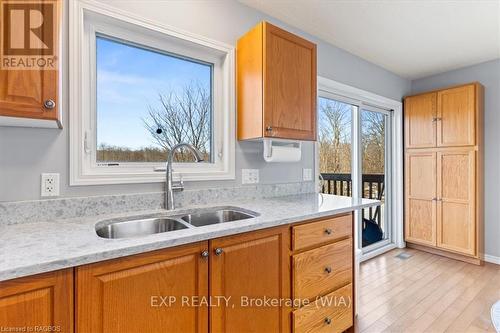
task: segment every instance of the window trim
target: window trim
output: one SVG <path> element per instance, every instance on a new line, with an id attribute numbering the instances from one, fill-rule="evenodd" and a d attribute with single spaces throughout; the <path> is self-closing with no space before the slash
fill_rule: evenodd
<path id="1" fill-rule="evenodd" d="M 174 178 L 179 178 L 179 174 L 188 181 L 235 179 L 235 94 L 234 89 L 235 51 L 233 46 L 199 36 L 153 21 L 142 18 L 107 5 L 85 0 L 71 1 L 69 16 L 69 80 L 70 176 L 70 185 L 90 185 L 165 182 L 165 173 L 154 172 L 154 167 L 160 166 L 164 163 L 121 163 L 119 167 L 98 165 L 95 158 L 96 146 L 95 110 L 96 100 L 95 86 L 96 82 L 96 70 L 89 71 L 88 68 L 96 68 L 95 59 L 95 42 L 96 34 L 168 53 L 179 54 L 186 57 L 214 64 L 212 68 L 213 101 L 212 128 L 212 163 L 193 164 L 189 163 L 174 163 Z"/>

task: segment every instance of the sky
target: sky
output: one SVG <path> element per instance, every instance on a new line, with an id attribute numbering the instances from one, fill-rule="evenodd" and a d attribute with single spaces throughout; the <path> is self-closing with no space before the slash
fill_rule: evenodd
<path id="1" fill-rule="evenodd" d="M 145 128 L 142 119 L 147 116 L 148 105 L 154 106 L 159 104 L 158 93 L 166 94 L 173 90 L 180 89 L 189 83 L 197 81 L 204 85 L 210 86 L 211 78 L 211 67 L 204 64 L 197 63 L 129 45 L 124 44 L 98 36 L 96 40 L 97 52 L 96 58 L 97 72 L 97 140 L 98 146 L 102 143 L 135 149 L 143 147 L 158 146 Z"/>

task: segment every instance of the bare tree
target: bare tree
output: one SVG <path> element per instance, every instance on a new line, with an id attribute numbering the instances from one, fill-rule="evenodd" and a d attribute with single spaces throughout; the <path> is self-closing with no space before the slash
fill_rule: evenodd
<path id="1" fill-rule="evenodd" d="M 167 151 L 177 144 L 182 142 L 186 142 L 193 145 L 207 157 L 210 153 L 211 117 L 211 97 L 209 89 L 197 83 L 191 83 L 183 88 L 180 93 L 171 92 L 168 94 L 159 94 L 159 106 L 148 106 L 148 116 L 143 119 L 145 127 L 157 144 Z M 177 158 L 180 160 L 190 160 L 189 156 L 184 156 L 182 152 Z"/>
<path id="2" fill-rule="evenodd" d="M 361 119 L 362 123 L 362 143 L 363 165 L 363 173 L 376 174 L 383 174 L 385 165 L 385 120 L 383 114 L 369 111 L 363 111 Z"/>

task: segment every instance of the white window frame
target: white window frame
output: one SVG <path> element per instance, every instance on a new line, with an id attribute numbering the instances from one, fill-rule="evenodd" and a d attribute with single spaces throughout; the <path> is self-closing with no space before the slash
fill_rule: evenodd
<path id="1" fill-rule="evenodd" d="M 358 106 L 359 110 L 358 115 L 361 109 L 369 110 L 371 105 L 383 109 L 392 110 L 391 125 L 392 136 L 390 139 L 392 154 L 392 163 L 387 165 L 388 171 L 391 175 L 391 183 L 392 197 L 390 208 L 391 220 L 391 238 L 384 241 L 375 248 L 366 247 L 362 250 L 361 261 L 367 260 L 397 247 L 401 249 L 405 247 L 403 232 L 403 116 L 402 103 L 385 97 L 326 78 L 318 76 L 318 96 L 322 96 Z M 352 154 L 352 178 L 353 182 L 358 184 L 361 176 L 361 153 L 359 149 Z M 359 147 L 358 143 L 353 141 L 361 136 L 355 134 L 361 131 L 359 117 L 353 117 L 352 132 L 353 147 Z M 361 233 L 357 222 L 355 226 L 356 239 L 356 248 L 361 251 L 362 247 L 359 241 Z M 315 146 L 316 154 L 316 174 L 319 174 L 319 149 L 317 141 Z M 353 187 L 353 197 L 357 198 L 361 198 L 361 188 Z M 356 219 L 358 222 L 361 211 L 355 211 Z"/>
<path id="2" fill-rule="evenodd" d="M 188 181 L 235 179 L 235 97 L 234 89 L 235 51 L 233 46 L 218 42 L 164 25 L 106 5 L 87 0 L 70 0 L 69 19 L 69 86 L 70 170 L 70 185 L 87 185 L 165 182 L 165 173 L 154 172 L 155 167 L 164 166 L 164 163 L 119 163 L 118 167 L 96 162 L 96 74 L 96 34 L 153 49 L 194 59 L 213 64 L 212 77 L 212 128 L 211 145 L 212 163 L 174 163 L 174 178 L 182 178 Z"/>

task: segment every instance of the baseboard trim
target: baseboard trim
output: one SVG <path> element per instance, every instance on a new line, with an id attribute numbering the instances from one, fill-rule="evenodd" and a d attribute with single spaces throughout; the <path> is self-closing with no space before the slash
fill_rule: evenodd
<path id="1" fill-rule="evenodd" d="M 477 265 L 481 265 L 483 264 L 483 260 L 478 258 L 470 257 L 467 256 L 454 253 L 445 251 L 438 249 L 421 245 L 415 244 L 408 242 L 407 243 L 407 247 L 410 248 L 419 250 L 446 257 L 453 259 L 458 260 Z"/>
<path id="2" fill-rule="evenodd" d="M 498 265 L 500 265 L 500 257 L 484 254 L 482 257 L 484 261 L 490 263 Z"/>

